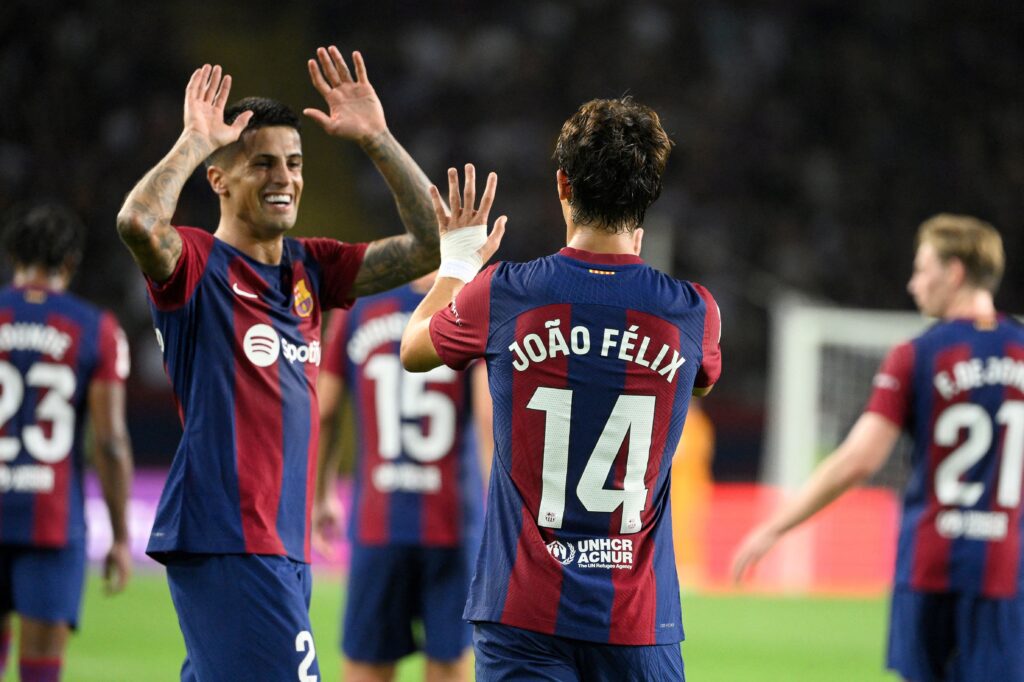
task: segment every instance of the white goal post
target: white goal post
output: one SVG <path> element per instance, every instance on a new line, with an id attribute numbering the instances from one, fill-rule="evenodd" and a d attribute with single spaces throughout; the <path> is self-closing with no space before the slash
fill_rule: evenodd
<path id="1" fill-rule="evenodd" d="M 932 322 L 918 313 L 842 308 L 807 303 L 805 299 L 790 296 L 781 298 L 771 311 L 771 342 L 768 377 L 768 397 L 766 435 L 761 477 L 763 482 L 791 490 L 803 483 L 820 460 L 839 444 L 861 412 L 870 393 L 874 373 L 890 348 L 919 334 Z"/>

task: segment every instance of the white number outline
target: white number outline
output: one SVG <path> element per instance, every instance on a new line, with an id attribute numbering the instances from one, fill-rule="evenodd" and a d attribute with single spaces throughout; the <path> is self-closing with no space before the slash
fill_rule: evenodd
<path id="1" fill-rule="evenodd" d="M 647 500 L 648 490 L 644 485 L 650 454 L 656 397 L 648 395 L 619 395 L 576 486 L 576 495 L 587 511 L 610 513 L 623 506 L 620 534 L 638 533 L 642 527 L 641 515 Z M 539 526 L 559 529 L 563 525 L 568 469 L 573 390 L 538 387 L 526 407 L 545 413 L 544 450 L 542 464 L 542 488 L 537 520 Z M 629 440 L 625 474 L 622 489 L 609 489 L 604 487 L 621 446 L 628 434 Z"/>
<path id="2" fill-rule="evenodd" d="M 77 382 L 74 371 L 66 365 L 41 362 L 34 363 L 29 369 L 24 379 L 18 369 L 8 361 L 0 361 L 0 429 L 20 410 L 24 398 L 25 386 L 46 390 L 45 394 L 35 408 L 35 422 L 48 421 L 52 424 L 49 437 L 38 423 L 24 425 L 20 436 L 9 435 L 0 437 L 0 462 L 10 462 L 16 458 L 22 447 L 36 460 L 45 464 L 56 464 L 69 456 L 73 446 L 77 415 L 71 401 L 74 396 Z"/>
<path id="3" fill-rule="evenodd" d="M 967 429 L 967 434 L 962 443 L 946 456 L 936 469 L 934 482 L 936 499 L 943 505 L 969 507 L 975 505 L 984 493 L 984 482 L 965 482 L 960 478 L 990 451 L 996 427 L 1005 427 L 996 495 L 996 503 L 1003 508 L 1015 508 L 1020 505 L 1024 472 L 1024 401 L 1010 400 L 1003 403 L 993 419 L 982 406 L 972 403 L 957 403 L 945 409 L 936 420 L 933 436 L 934 444 L 943 447 L 950 447 L 957 444 L 962 430 Z"/>
<path id="4" fill-rule="evenodd" d="M 309 674 L 309 670 L 312 666 L 316 658 L 316 654 L 314 642 L 311 632 L 307 630 L 303 630 L 298 633 L 295 640 L 295 650 L 300 653 L 305 652 L 307 653 L 300 663 L 297 670 L 297 674 L 299 682 L 318 682 L 318 676 Z"/>

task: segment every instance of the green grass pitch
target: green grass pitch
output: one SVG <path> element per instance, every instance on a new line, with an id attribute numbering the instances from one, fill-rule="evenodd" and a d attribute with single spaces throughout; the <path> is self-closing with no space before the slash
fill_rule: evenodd
<path id="1" fill-rule="evenodd" d="M 893 682 L 896 678 L 883 672 L 886 608 L 884 598 L 856 599 L 792 598 L 739 595 L 684 595 L 682 601 L 687 640 L 682 649 L 688 678 L 692 682 L 793 682 L 829 680 L 833 682 Z M 81 631 L 71 640 L 63 678 L 73 682 L 176 681 L 184 650 L 163 572 L 137 572 L 127 592 L 114 598 L 104 597 L 94 573 L 87 584 Z M 335 682 L 340 676 L 337 646 L 342 586 L 335 575 L 316 575 L 311 612 L 323 682 Z M 400 668 L 400 682 L 421 679 L 422 661 L 413 657 Z M 9 671 L 6 680 L 14 680 L 16 675 Z"/>

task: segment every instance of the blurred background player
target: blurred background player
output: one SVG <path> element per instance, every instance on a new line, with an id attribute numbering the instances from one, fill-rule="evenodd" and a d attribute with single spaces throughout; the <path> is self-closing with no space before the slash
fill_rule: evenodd
<path id="1" fill-rule="evenodd" d="M 350 310 L 332 313 L 318 386 L 321 414 L 320 472 L 314 511 L 314 548 L 325 548 L 340 523 L 341 510 L 335 489 L 341 451 L 336 443 L 339 403 L 347 386 L 355 414 L 355 484 L 349 530 L 352 547 L 343 629 L 344 679 L 349 682 L 393 679 L 396 661 L 422 647 L 426 655 L 426 681 L 437 682 L 470 679 L 467 661 L 472 629 L 462 617 L 478 545 L 483 510 L 481 468 L 488 471 L 492 447 L 490 399 L 484 365 L 478 362 L 464 373 L 440 366 L 427 373 L 411 374 L 400 365 L 399 351 L 402 329 L 435 279 L 434 273 L 394 291 L 359 299 Z M 413 622 L 422 621 L 423 642 L 415 641 Z"/>
<path id="2" fill-rule="evenodd" d="M 912 682 L 1024 681 L 1024 653 L 1019 640 L 1024 628 L 1024 607 L 1020 596 L 1022 539 L 1021 495 L 1024 466 L 1024 329 L 1013 319 L 996 312 L 993 299 L 1005 268 L 1001 236 L 991 225 L 968 216 L 941 214 L 920 225 L 913 274 L 907 287 L 921 313 L 940 320 L 917 338 L 893 347 L 873 380 L 873 392 L 863 413 L 841 445 L 822 462 L 798 493 L 744 539 L 734 558 L 733 573 L 737 581 L 767 553 L 784 534 L 881 469 L 903 429 L 913 438 L 912 473 L 904 494 L 890 621 L 887 666 Z"/>
<path id="3" fill-rule="evenodd" d="M 701 399 L 693 398 L 690 402 L 680 439 L 672 461 L 671 486 L 671 504 L 673 535 L 677 569 L 681 580 L 686 587 L 703 587 L 706 578 L 707 552 L 707 524 L 714 484 L 712 468 L 715 444 L 715 428 L 710 418 L 700 405 Z"/>
<path id="4" fill-rule="evenodd" d="M 309 546 L 319 422 L 315 382 L 320 362 L 321 309 L 350 306 L 355 297 L 375 293 L 415 279 L 437 267 L 437 233 L 425 175 L 388 131 L 382 109 L 359 53 L 353 53 L 355 78 L 334 45 L 307 62 L 311 80 L 329 107 L 329 114 L 310 108 L 304 112 L 333 136 L 357 141 L 382 173 L 392 191 L 407 234 L 364 244 L 346 244 L 330 239 L 286 239 L 284 234 L 294 226 L 303 186 L 301 142 L 296 114 L 273 100 L 249 97 L 225 111 L 232 79 L 217 66 L 196 69 L 186 89 L 183 132 L 171 151 L 132 189 L 117 219 L 118 232 L 146 276 L 158 338 L 179 405 L 184 431 L 161 498 L 147 552 L 166 565 L 170 590 L 186 645 L 181 679 L 316 679 L 319 673 L 308 613 L 310 594 Z M 208 182 L 220 201 L 220 219 L 215 233 L 171 224 L 182 186 L 204 160 Z"/>
<path id="5" fill-rule="evenodd" d="M 455 169 L 449 170 L 450 219 L 435 188 L 431 189 L 441 231 L 442 262 L 437 281 L 412 318 L 403 338 L 402 359 L 408 369 L 423 371 L 443 363 L 457 369 L 476 358 L 486 357 L 495 417 L 495 457 L 482 545 L 465 614 L 474 624 L 477 679 L 626 680 L 681 680 L 684 676 L 680 648 L 683 632 L 669 508 L 669 474 L 691 395 L 708 392 L 720 374 L 720 324 L 717 306 L 705 288 L 658 273 L 639 258 L 645 212 L 658 197 L 671 143 L 654 111 L 628 98 L 587 102 L 564 123 L 556 147 L 556 186 L 563 213 L 567 246 L 556 254 L 522 264 L 499 263 L 472 277 L 494 250 L 504 231 L 505 217 L 498 218 L 490 238 L 483 235 L 497 180 L 492 173 L 477 211 L 474 167 L 468 166 L 461 198 Z"/>
<path id="6" fill-rule="evenodd" d="M 83 479 L 86 421 L 92 435 L 92 456 L 109 513 L 113 542 L 105 560 L 104 575 L 108 594 L 121 592 L 130 577 L 131 563 L 126 513 L 132 468 L 131 450 L 126 428 L 124 383 L 129 371 L 128 346 L 115 317 L 65 291 L 81 258 L 83 229 L 77 217 L 59 205 L 41 204 L 15 214 L 6 227 L 3 244 L 14 265 L 14 282 L 0 291 L 0 519 L 0 607 L 5 615 L 0 643 L 0 674 L 6 665 L 10 639 L 10 612 L 19 615 L 19 662 L 21 682 L 58 681 L 69 633 L 77 626 L 85 572 L 86 550 Z"/>

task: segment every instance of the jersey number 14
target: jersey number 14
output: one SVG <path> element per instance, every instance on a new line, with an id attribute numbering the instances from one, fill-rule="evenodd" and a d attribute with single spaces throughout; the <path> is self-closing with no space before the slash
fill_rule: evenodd
<path id="1" fill-rule="evenodd" d="M 647 497 L 645 479 L 650 452 L 656 397 L 647 395 L 620 395 L 617 400 L 576 486 L 576 494 L 583 507 L 591 512 L 611 513 L 622 506 L 621 534 L 638 533 L 642 528 L 641 516 Z M 561 528 L 563 523 L 568 473 L 573 390 L 539 387 L 532 396 L 527 408 L 546 412 L 542 476 L 542 490 L 537 522 L 542 527 Z M 628 434 L 629 440 L 625 474 L 622 489 L 608 489 L 604 487 L 621 446 Z"/>

